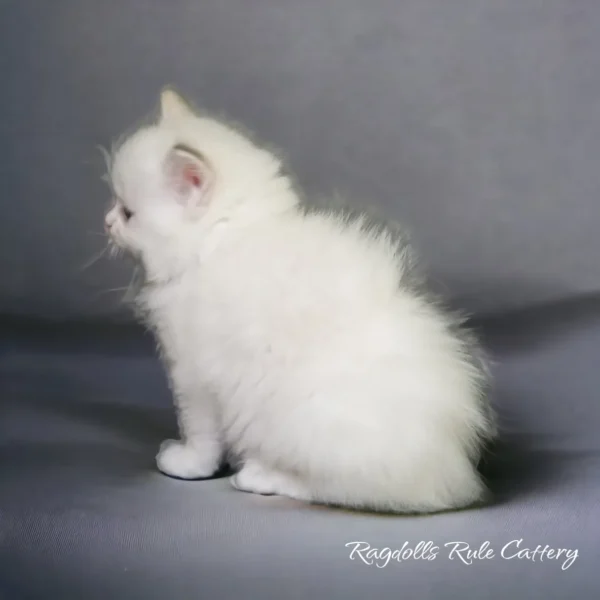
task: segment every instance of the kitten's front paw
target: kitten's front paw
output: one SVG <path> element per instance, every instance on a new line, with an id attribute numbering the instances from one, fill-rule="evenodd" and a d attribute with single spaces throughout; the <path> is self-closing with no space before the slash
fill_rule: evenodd
<path id="1" fill-rule="evenodd" d="M 218 470 L 219 464 L 218 459 L 213 456 L 207 456 L 199 450 L 199 449 L 176 440 L 166 440 L 161 445 L 158 454 L 156 458 L 158 469 L 165 474 L 174 477 L 184 479 L 195 479 L 211 477 Z"/>

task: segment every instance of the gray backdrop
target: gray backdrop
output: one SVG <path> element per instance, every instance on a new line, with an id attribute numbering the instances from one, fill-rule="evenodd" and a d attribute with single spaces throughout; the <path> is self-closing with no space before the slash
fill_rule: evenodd
<path id="1" fill-rule="evenodd" d="M 127 269 L 102 261 L 83 273 L 78 269 L 103 246 L 100 231 L 108 191 L 101 182 L 102 162 L 96 144 L 107 144 L 154 107 L 160 87 L 174 83 L 199 104 L 240 121 L 284 153 L 306 191 L 324 194 L 337 192 L 376 207 L 409 227 L 439 287 L 464 308 L 488 311 L 599 290 L 600 275 L 599 203 L 600 173 L 600 72 L 598 68 L 600 13 L 596 0 L 325 0 L 127 0 L 0 1 L 1 149 L 0 311 L 63 317 L 110 315 L 118 308 L 119 294 L 104 291 L 128 283 Z"/>
<path id="2" fill-rule="evenodd" d="M 600 462 L 599 357 L 600 337 L 600 1 L 587 0 L 0 0 L 0 577 L 0 599 L 151 600 L 310 598 L 326 600 L 360 598 L 595 600 L 600 596 Z M 223 478 L 194 483 L 174 481 L 155 472 L 154 456 L 161 440 L 176 435 L 174 413 L 152 340 L 127 324 L 108 321 L 131 319 L 119 301 L 131 275 L 127 264 L 103 260 L 81 269 L 104 246 L 100 231 L 109 191 L 100 180 L 104 164 L 95 144 L 107 144 L 154 107 L 161 86 L 174 83 L 195 102 L 243 123 L 284 153 L 307 193 L 341 193 L 355 203 L 365 203 L 407 226 L 432 274 L 432 284 L 457 306 L 468 310 L 493 359 L 493 401 L 501 416 L 501 441 L 481 465 L 496 500 L 481 509 L 421 518 L 357 514 L 235 492 Z M 579 558 L 566 572 L 556 563 L 492 559 L 467 567 L 443 556 L 433 563 L 414 562 L 378 569 L 350 561 L 344 544 L 356 539 L 394 548 L 424 540 L 490 542 L 495 549 L 519 537 L 530 547 L 578 548 Z"/>

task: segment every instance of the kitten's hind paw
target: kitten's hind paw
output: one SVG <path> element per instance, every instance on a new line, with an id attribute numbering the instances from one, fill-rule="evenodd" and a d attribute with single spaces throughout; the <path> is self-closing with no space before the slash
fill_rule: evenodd
<path id="1" fill-rule="evenodd" d="M 209 454 L 208 456 L 199 449 L 176 440 L 165 440 L 161 445 L 156 460 L 158 469 L 163 473 L 172 477 L 183 479 L 196 479 L 212 477 L 219 468 L 219 459 Z"/>
<path id="2" fill-rule="evenodd" d="M 255 461 L 247 461 L 239 472 L 230 478 L 230 482 L 235 489 L 242 491 L 264 495 L 279 495 L 301 500 L 309 500 L 309 494 L 302 484 L 293 477 L 280 472 L 269 469 Z"/>

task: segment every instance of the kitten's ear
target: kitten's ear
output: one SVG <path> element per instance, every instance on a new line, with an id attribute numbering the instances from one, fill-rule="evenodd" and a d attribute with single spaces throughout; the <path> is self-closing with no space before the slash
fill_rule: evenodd
<path id="1" fill-rule="evenodd" d="M 173 122 L 194 116 L 193 112 L 189 106 L 181 96 L 176 93 L 172 88 L 166 88 L 161 92 L 160 101 L 160 116 L 161 122 Z"/>
<path id="2" fill-rule="evenodd" d="M 180 203 L 190 206 L 204 206 L 208 204 L 213 180 L 213 174 L 212 170 L 203 158 L 192 150 L 182 146 L 175 146 L 167 155 L 165 163 L 165 171 L 168 183 Z"/>

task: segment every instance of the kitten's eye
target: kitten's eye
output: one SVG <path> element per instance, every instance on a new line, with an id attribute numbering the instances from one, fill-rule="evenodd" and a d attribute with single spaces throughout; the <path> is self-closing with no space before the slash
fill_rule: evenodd
<path id="1" fill-rule="evenodd" d="M 123 216 L 126 221 L 128 221 L 133 215 L 132 211 L 127 208 L 124 206 L 122 206 L 121 209 Z"/>

